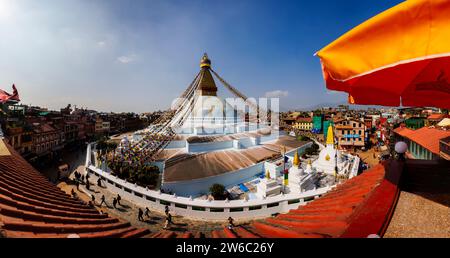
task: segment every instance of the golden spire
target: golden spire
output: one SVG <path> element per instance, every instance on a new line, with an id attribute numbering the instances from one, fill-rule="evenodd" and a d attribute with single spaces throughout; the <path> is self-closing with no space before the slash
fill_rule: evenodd
<path id="1" fill-rule="evenodd" d="M 207 67 L 210 68 L 211 66 L 211 62 L 209 58 L 208 57 L 207 53 L 204 53 L 204 54 L 201 60 L 200 65 L 201 68 Z"/>
<path id="2" fill-rule="evenodd" d="M 201 69 L 202 67 L 201 73 L 200 82 L 199 80 L 198 89 L 199 95 L 210 96 L 217 96 L 217 88 L 214 80 L 210 72 L 211 64 L 211 62 L 206 53 L 205 53 L 202 58 L 200 64 Z"/>
<path id="3" fill-rule="evenodd" d="M 327 145 L 329 144 L 334 145 L 334 138 L 332 125 L 330 124 L 328 128 L 327 135 L 327 139 L 326 143 Z"/>
<path id="4" fill-rule="evenodd" d="M 296 167 L 298 167 L 300 162 L 299 163 L 299 158 L 298 151 L 296 151 L 294 157 L 293 161 L 293 165 Z"/>

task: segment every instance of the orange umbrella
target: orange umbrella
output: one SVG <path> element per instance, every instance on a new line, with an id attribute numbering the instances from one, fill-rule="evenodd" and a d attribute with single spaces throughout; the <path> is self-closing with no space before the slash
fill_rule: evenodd
<path id="1" fill-rule="evenodd" d="M 356 104 L 394 106 L 431 106 L 445 108 L 450 108 L 450 0 L 408 0 L 370 19 L 348 32 L 335 41 L 318 52 L 322 65 L 323 75 L 328 89 L 349 92 L 349 103 Z"/>

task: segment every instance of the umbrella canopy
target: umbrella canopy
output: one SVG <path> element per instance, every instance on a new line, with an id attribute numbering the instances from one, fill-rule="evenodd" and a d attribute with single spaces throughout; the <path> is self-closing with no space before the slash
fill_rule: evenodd
<path id="1" fill-rule="evenodd" d="M 431 106 L 445 108 L 450 108 L 450 0 L 408 0 L 370 19 L 348 32 L 332 43 L 315 54 L 321 59 L 323 74 L 328 89 L 349 92 L 349 102 L 353 104 L 396 106 Z"/>

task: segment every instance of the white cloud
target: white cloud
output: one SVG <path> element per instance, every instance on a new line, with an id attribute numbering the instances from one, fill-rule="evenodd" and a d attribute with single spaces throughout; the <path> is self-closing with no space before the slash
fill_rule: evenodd
<path id="1" fill-rule="evenodd" d="M 98 44 L 97 45 L 100 47 L 104 47 L 106 44 L 106 42 L 104 41 L 100 41 L 96 43 Z"/>
<path id="2" fill-rule="evenodd" d="M 274 98 L 287 97 L 288 95 L 288 91 L 276 90 L 274 91 L 266 92 L 265 95 L 266 98 Z"/>
<path id="3" fill-rule="evenodd" d="M 341 94 L 342 92 L 341 91 L 327 90 L 326 91 L 327 96 L 328 95 L 332 95 Z"/>
<path id="4" fill-rule="evenodd" d="M 131 55 L 127 56 L 121 56 L 117 58 L 118 61 L 124 64 L 126 64 L 130 63 L 134 61 L 136 56 L 134 55 Z"/>

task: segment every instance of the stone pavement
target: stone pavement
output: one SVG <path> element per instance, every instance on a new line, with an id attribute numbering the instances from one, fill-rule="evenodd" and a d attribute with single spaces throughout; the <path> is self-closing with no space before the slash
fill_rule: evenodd
<path id="1" fill-rule="evenodd" d="M 386 238 L 450 238 L 450 194 L 428 194 L 422 193 L 418 194 L 402 191 L 391 221 L 384 236 Z"/>
<path id="2" fill-rule="evenodd" d="M 376 149 L 375 148 L 371 148 L 370 150 L 364 151 L 359 150 L 355 153 L 358 154 L 361 159 L 361 161 L 365 162 L 371 167 L 372 167 L 378 164 L 379 162 L 378 156 L 380 152 L 376 151 Z M 375 158 L 374 156 L 375 153 Z"/>
<path id="3" fill-rule="evenodd" d="M 145 207 L 139 206 L 134 203 L 127 200 L 122 197 L 121 205 L 116 204 L 116 209 L 113 207 L 112 202 L 113 198 L 117 197 L 117 194 L 112 192 L 105 188 L 97 186 L 96 181 L 92 176 L 89 181 L 91 182 L 90 191 L 86 189 L 84 185 L 80 185 L 80 191 L 77 190 L 75 185 L 74 185 L 69 182 L 62 182 L 57 186 L 69 194 L 73 188 L 81 200 L 86 202 L 90 201 L 92 193 L 95 197 L 96 208 L 107 213 L 114 217 L 120 218 L 131 223 L 135 227 L 145 228 L 149 229 L 152 233 L 157 232 L 163 229 L 165 218 L 165 214 L 150 209 L 150 218 L 144 216 L 144 222 L 138 220 L 138 209 L 141 208 L 145 213 Z M 172 214 L 174 225 L 171 225 L 170 230 L 176 232 L 184 232 L 188 231 L 194 234 L 197 232 L 201 232 L 205 234 L 205 236 L 210 237 L 210 233 L 212 230 L 221 229 L 228 224 L 226 220 L 222 223 L 202 221 L 195 221 L 181 216 L 177 216 Z M 102 196 L 105 195 L 107 206 L 98 207 Z M 84 171 L 84 166 L 82 164 L 76 169 L 80 172 Z M 246 222 L 241 222 L 236 220 L 236 224 L 246 224 Z M 71 175 L 71 179 L 73 179 L 74 175 Z"/>

